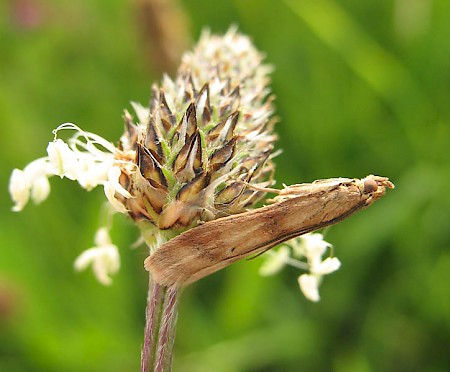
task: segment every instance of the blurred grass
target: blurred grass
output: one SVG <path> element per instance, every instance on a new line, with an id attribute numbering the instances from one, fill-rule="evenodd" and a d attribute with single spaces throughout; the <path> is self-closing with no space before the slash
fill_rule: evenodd
<path id="1" fill-rule="evenodd" d="M 295 183 L 337 176 L 361 177 L 371 173 L 389 176 L 398 187 L 370 209 L 331 229 L 327 237 L 335 246 L 344 267 L 323 282 L 320 304 L 308 303 L 298 291 L 295 270 L 288 270 L 270 279 L 257 276 L 260 259 L 238 263 L 186 289 L 181 299 L 174 365 L 177 371 L 374 371 L 447 371 L 450 346 L 450 194 L 447 189 L 450 182 L 450 45 L 448 41 L 450 4 L 447 0 L 400 0 L 379 2 L 266 0 L 228 1 L 183 0 L 182 5 L 190 23 L 194 41 L 204 26 L 222 33 L 233 23 L 250 36 L 276 68 L 272 87 L 277 96 L 278 132 L 283 153 L 277 160 L 278 182 Z M 151 83 L 161 77 L 151 71 L 148 55 L 142 50 L 137 28 L 135 2 L 91 1 L 10 0 L 0 3 L 0 121 L 2 168 L 0 179 L 4 192 L 0 198 L 0 371 L 121 371 L 138 370 L 147 281 L 141 265 L 146 251 L 128 249 L 138 234 L 130 223 L 117 217 L 113 238 L 122 251 L 122 268 L 111 287 L 103 289 L 89 273 L 75 274 L 72 268 L 73 259 L 92 242 L 103 192 L 98 189 L 88 194 L 66 180 L 53 179 L 50 199 L 40 206 L 29 205 L 21 214 L 13 214 L 6 190 L 10 171 L 44 154 L 53 128 L 68 120 L 114 141 L 122 132 L 121 113 L 131 100 L 147 103 Z M 30 4 L 38 20 L 34 22 L 13 10 L 16 4 Z"/>

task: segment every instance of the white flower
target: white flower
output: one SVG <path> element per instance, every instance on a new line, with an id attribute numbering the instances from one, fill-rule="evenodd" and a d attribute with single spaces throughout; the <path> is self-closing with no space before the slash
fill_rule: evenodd
<path id="1" fill-rule="evenodd" d="M 308 299 L 314 302 L 318 302 L 320 299 L 319 291 L 318 290 L 320 279 L 321 278 L 315 275 L 303 274 L 298 278 L 298 282 L 301 290 L 307 299 Z"/>
<path id="2" fill-rule="evenodd" d="M 324 260 L 322 258 L 328 248 L 332 248 L 332 245 L 324 240 L 322 234 L 318 233 L 310 233 L 300 237 L 301 242 L 296 247 L 296 252 L 302 254 L 306 257 L 309 267 L 310 274 L 304 274 L 299 277 L 299 281 L 300 287 L 306 298 L 316 302 L 320 300 L 318 288 L 322 280 L 323 275 L 329 274 L 337 270 L 340 266 L 340 261 L 336 258 L 329 257 Z"/>
<path id="3" fill-rule="evenodd" d="M 66 177 L 72 180 L 77 179 L 78 159 L 77 155 L 74 151 L 69 148 L 68 144 L 60 139 L 56 139 L 55 141 L 49 143 L 47 150 L 49 160 L 53 170 L 54 174 L 60 176 L 61 178 Z"/>
<path id="4" fill-rule="evenodd" d="M 38 204 L 45 200 L 48 196 L 50 191 L 50 185 L 47 178 L 52 175 L 49 169 L 48 163 L 45 158 L 41 158 L 34 161 L 27 165 L 24 170 L 14 169 L 11 175 L 9 183 L 9 190 L 11 197 L 15 204 L 12 209 L 14 211 L 21 211 L 28 202 L 30 195 L 34 203 Z"/>
<path id="5" fill-rule="evenodd" d="M 36 178 L 32 184 L 31 193 L 31 197 L 33 201 L 37 204 L 38 204 L 45 200 L 48 196 L 50 192 L 50 184 L 47 177 L 45 176 L 41 176 L 37 178 Z"/>
<path id="6" fill-rule="evenodd" d="M 259 274 L 263 276 L 269 276 L 274 274 L 281 270 L 286 264 L 290 256 L 290 252 L 288 246 L 282 246 L 276 251 L 270 252 L 268 257 L 259 270 Z"/>
<path id="7" fill-rule="evenodd" d="M 331 273 L 339 269 L 341 265 L 341 264 L 338 258 L 334 257 L 328 257 L 318 265 L 315 266 L 310 268 L 311 273 L 319 275 L 326 275 Z"/>
<path id="8" fill-rule="evenodd" d="M 99 185 L 104 185 L 105 193 L 115 210 L 126 214 L 127 209 L 116 197 L 116 192 L 126 198 L 130 198 L 131 194 L 120 185 L 119 178 L 123 169 L 135 166 L 132 161 L 135 155 L 122 152 L 100 136 L 84 131 L 73 124 L 67 123 L 60 126 L 55 130 L 55 140 L 49 143 L 47 149 L 48 156 L 34 161 L 27 165 L 23 170 L 15 169 L 12 173 L 9 185 L 9 191 L 14 204 L 13 211 L 21 211 L 31 198 L 37 204 L 46 199 L 50 192 L 50 185 L 47 178 L 55 175 L 77 181 L 85 189 L 89 191 Z M 75 134 L 66 142 L 56 137 L 59 130 L 74 130 Z"/>
<path id="9" fill-rule="evenodd" d="M 269 275 L 279 270 L 286 264 L 300 269 L 309 271 L 309 273 L 300 275 L 298 281 L 300 288 L 307 299 L 316 302 L 320 300 L 319 291 L 319 287 L 323 276 L 338 270 L 341 264 L 337 257 L 328 257 L 323 260 L 322 257 L 332 245 L 324 240 L 322 234 L 318 233 L 309 233 L 289 241 L 276 252 L 271 252 L 269 257 L 260 270 L 260 275 Z M 293 257 L 289 256 L 292 250 Z"/>
<path id="10" fill-rule="evenodd" d="M 112 244 L 107 228 L 103 227 L 98 230 L 95 237 L 95 242 L 96 246 L 86 250 L 77 258 L 74 264 L 75 269 L 78 271 L 84 270 L 91 264 L 94 273 L 98 281 L 104 285 L 108 285 L 112 283 L 112 281 L 109 275 L 117 272 L 120 267 L 120 259 L 117 247 Z"/>
<path id="11" fill-rule="evenodd" d="M 11 197 L 15 204 L 12 210 L 15 211 L 21 211 L 27 203 L 29 199 L 30 195 L 30 186 L 26 178 L 24 171 L 18 169 L 14 169 L 11 175 L 9 183 L 9 190 Z"/>

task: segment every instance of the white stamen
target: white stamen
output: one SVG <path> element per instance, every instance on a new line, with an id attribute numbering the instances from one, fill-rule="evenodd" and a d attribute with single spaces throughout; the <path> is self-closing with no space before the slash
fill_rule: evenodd
<path id="1" fill-rule="evenodd" d="M 89 249 L 81 253 L 75 261 L 74 266 L 77 271 L 85 270 L 90 264 L 92 266 L 94 274 L 99 282 L 105 285 L 108 285 L 112 283 L 110 276 L 118 271 L 120 267 L 120 259 L 117 247 L 111 243 L 108 231 L 105 227 L 98 229 L 95 238 L 96 246 Z"/>
<path id="2" fill-rule="evenodd" d="M 12 209 L 12 210 L 17 212 L 22 210 L 28 202 L 30 195 L 30 185 L 27 180 L 24 172 L 18 169 L 14 169 L 11 175 L 9 183 L 9 190 L 11 197 L 15 204 Z"/>
<path id="3" fill-rule="evenodd" d="M 298 279 L 298 282 L 301 290 L 307 299 L 308 299 L 314 302 L 318 302 L 320 299 L 320 297 L 318 289 L 319 283 L 319 279 L 317 276 L 313 275 L 306 274 L 302 274 Z"/>

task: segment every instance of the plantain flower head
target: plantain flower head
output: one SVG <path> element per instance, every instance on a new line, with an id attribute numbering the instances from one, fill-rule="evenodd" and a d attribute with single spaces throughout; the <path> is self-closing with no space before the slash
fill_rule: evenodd
<path id="1" fill-rule="evenodd" d="M 202 221 L 211 220 L 222 216 L 241 212 L 259 200 L 262 193 L 249 188 L 248 184 L 266 186 L 271 183 L 273 165 L 270 159 L 275 138 L 271 131 L 272 127 L 271 117 L 273 110 L 267 87 L 269 67 L 261 64 L 262 56 L 252 45 L 249 39 L 232 29 L 223 37 L 203 34 L 196 48 L 183 56 L 182 63 L 174 80 L 165 76 L 160 87 L 153 86 L 149 108 L 134 104 L 137 121 L 127 111 L 124 115 L 126 130 L 121 139 L 120 147 L 121 151 L 134 154 L 135 167 L 121 174 L 121 184 L 134 198 L 119 197 L 133 219 L 149 221 L 160 229 L 173 229 L 191 227 Z"/>
<path id="2" fill-rule="evenodd" d="M 273 184 L 273 144 L 276 138 L 272 131 L 273 98 L 268 87 L 271 67 L 262 63 L 264 57 L 252 44 L 249 38 L 231 28 L 224 36 L 217 36 L 204 31 L 195 49 L 183 55 L 181 64 L 174 79 L 164 76 L 160 85 L 153 85 L 148 107 L 132 102 L 134 113 L 124 112 L 125 131 L 116 145 L 97 135 L 86 131 L 71 123 L 62 124 L 54 132 L 54 140 L 47 146 L 47 156 L 30 163 L 22 170 L 14 169 L 10 181 L 10 194 L 15 204 L 12 210 L 21 211 L 29 200 L 39 203 L 47 197 L 50 191 L 48 178 L 54 175 L 76 181 L 87 191 L 101 185 L 111 208 L 132 218 L 140 228 L 143 236 L 152 249 L 156 249 L 165 233 L 176 234 L 205 221 L 242 212 L 251 207 L 264 196 L 263 188 Z M 118 266 L 112 243 L 108 240 L 98 238 L 97 245 L 78 260 L 77 268 L 81 269 L 92 263 L 97 277 L 105 284 L 109 283 L 108 273 L 114 273 Z M 64 140 L 60 132 L 72 131 L 72 136 Z M 102 230 L 103 237 L 107 236 L 107 231 Z"/>

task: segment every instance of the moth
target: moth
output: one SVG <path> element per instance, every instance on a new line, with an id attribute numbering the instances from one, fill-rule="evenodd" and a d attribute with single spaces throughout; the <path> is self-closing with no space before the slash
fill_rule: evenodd
<path id="1" fill-rule="evenodd" d="M 200 225 L 181 234 L 165 243 L 144 261 L 144 267 L 151 272 L 156 283 L 165 286 L 183 286 L 196 281 L 246 257 L 260 254 L 292 238 L 338 223 L 356 212 L 369 206 L 384 195 L 387 188 L 395 188 L 388 178 L 370 175 L 362 179 L 337 178 L 320 180 L 309 183 L 286 186 L 281 190 L 271 189 L 263 190 L 278 194 L 269 205 L 250 211 L 217 219 Z"/>

